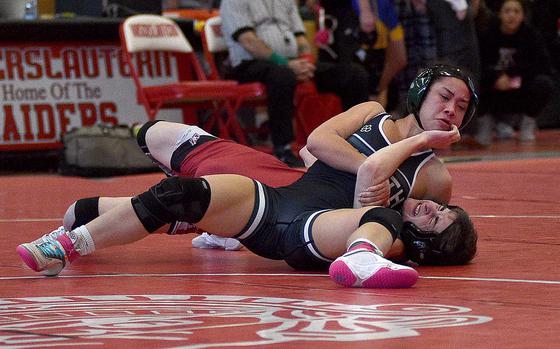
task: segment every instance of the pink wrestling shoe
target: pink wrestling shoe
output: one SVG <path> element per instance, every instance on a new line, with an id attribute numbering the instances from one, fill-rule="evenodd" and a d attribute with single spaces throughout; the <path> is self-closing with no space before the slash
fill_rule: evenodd
<path id="1" fill-rule="evenodd" d="M 69 237 L 63 233 L 55 239 L 45 239 L 48 241 L 41 241 L 43 237 L 32 242 L 19 245 L 16 250 L 20 257 L 27 266 L 34 271 L 39 272 L 47 276 L 55 276 L 59 274 L 66 265 L 68 263 L 76 259 L 79 255 L 74 249 Z M 47 237 L 51 234 L 46 234 Z"/>
<path id="2" fill-rule="evenodd" d="M 348 252 L 338 258 L 330 265 L 329 272 L 330 278 L 337 284 L 346 287 L 381 288 L 407 288 L 413 286 L 416 282 L 418 278 L 418 274 L 416 270 L 407 266 L 398 265 L 370 251 L 363 249 L 356 249 Z"/>

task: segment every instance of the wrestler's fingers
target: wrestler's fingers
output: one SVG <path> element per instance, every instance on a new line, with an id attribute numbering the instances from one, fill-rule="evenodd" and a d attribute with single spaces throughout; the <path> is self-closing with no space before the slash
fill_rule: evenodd
<path id="1" fill-rule="evenodd" d="M 389 191 L 366 191 L 359 194 L 359 198 L 367 199 L 378 198 L 386 197 L 389 195 Z"/>
<path id="2" fill-rule="evenodd" d="M 365 200 L 359 199 L 360 204 L 363 206 L 387 206 L 388 204 L 388 200 L 386 199 L 366 200 Z"/>

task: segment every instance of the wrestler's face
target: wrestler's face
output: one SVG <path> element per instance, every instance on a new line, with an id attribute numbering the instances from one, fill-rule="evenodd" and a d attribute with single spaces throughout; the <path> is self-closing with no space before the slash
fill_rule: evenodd
<path id="1" fill-rule="evenodd" d="M 524 19 L 524 11 L 522 6 L 520 2 L 516 0 L 508 0 L 503 3 L 500 9 L 499 14 L 499 18 L 501 22 L 500 28 L 503 33 L 508 34 L 513 34 L 518 30 L 522 23 Z"/>
<path id="2" fill-rule="evenodd" d="M 452 224 L 456 218 L 456 214 L 447 207 L 430 200 L 419 200 L 408 198 L 403 204 L 403 221 L 413 223 L 416 227 L 422 231 L 427 231 L 440 233 Z"/>
<path id="3" fill-rule="evenodd" d="M 471 96 L 470 91 L 467 85 L 463 80 L 453 77 L 441 77 L 432 83 L 419 111 L 420 118 L 424 130 L 451 130 L 452 124 L 460 127 L 466 112 L 468 108 Z"/>

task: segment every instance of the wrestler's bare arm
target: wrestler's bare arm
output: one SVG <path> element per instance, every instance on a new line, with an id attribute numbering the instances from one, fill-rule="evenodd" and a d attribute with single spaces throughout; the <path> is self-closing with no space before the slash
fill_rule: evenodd
<path id="1" fill-rule="evenodd" d="M 367 158 L 345 140 L 369 120 L 385 111 L 378 102 L 366 102 L 357 105 L 340 114 L 333 117 L 326 121 L 315 129 L 308 138 L 307 143 L 307 147 L 310 153 L 333 168 L 352 173 L 357 173 L 359 167 L 362 163 Z"/>
<path id="2" fill-rule="evenodd" d="M 403 162 L 413 154 L 417 152 L 431 148 L 436 148 L 445 147 L 459 140 L 460 136 L 457 126 L 453 126 L 452 130 L 448 131 L 425 131 L 414 136 L 403 139 L 377 151 L 368 157 L 358 169 L 354 203 L 354 207 L 360 207 L 364 204 L 360 199 L 361 194 L 368 191 L 369 188 L 381 185 L 385 190 L 388 189 L 388 180 Z M 445 180 L 448 173 L 443 166 L 438 167 L 432 166 L 432 174 L 435 176 L 433 181 Z M 444 183 L 446 187 L 442 193 L 431 193 L 431 195 L 449 199 L 451 187 L 450 176 L 449 180 Z M 377 198 L 382 201 L 374 204 L 385 204 L 389 196 Z"/>

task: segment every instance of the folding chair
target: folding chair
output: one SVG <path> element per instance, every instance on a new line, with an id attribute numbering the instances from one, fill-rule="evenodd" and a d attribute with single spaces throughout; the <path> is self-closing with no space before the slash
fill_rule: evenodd
<path id="1" fill-rule="evenodd" d="M 154 120 L 160 109 L 165 108 L 180 108 L 184 110 L 211 110 L 211 114 L 202 127 L 211 131 L 215 125 L 221 138 L 231 138 L 230 130 L 242 142 L 246 143 L 245 136 L 240 127 L 235 121 L 235 111 L 233 107 L 235 96 L 231 91 L 239 84 L 233 80 L 208 80 L 201 65 L 193 51 L 192 47 L 177 24 L 169 18 L 155 15 L 136 15 L 127 18 L 120 26 L 121 44 L 126 63 L 129 67 L 136 87 L 139 100 L 143 105 L 150 120 Z M 147 54 L 161 54 L 172 55 L 176 58 L 178 69 L 187 70 L 179 74 L 179 81 L 168 83 L 148 86 L 143 83 L 141 75 L 143 60 Z"/>
<path id="2" fill-rule="evenodd" d="M 208 77 L 212 80 L 221 80 L 224 73 L 220 71 L 219 64 L 227 57 L 228 49 L 225 40 L 221 31 L 221 17 L 212 17 L 207 20 L 201 33 L 203 50 L 204 55 L 209 67 L 209 72 Z M 233 107 L 236 111 L 241 107 L 265 107 L 267 103 L 266 86 L 259 82 L 252 82 L 250 83 L 241 83 L 231 90 L 235 95 L 235 103 Z M 247 133 L 253 133 L 260 134 L 267 133 L 267 131 L 257 127 L 247 127 L 243 129 Z M 223 59 L 217 59 L 219 55 Z"/>

